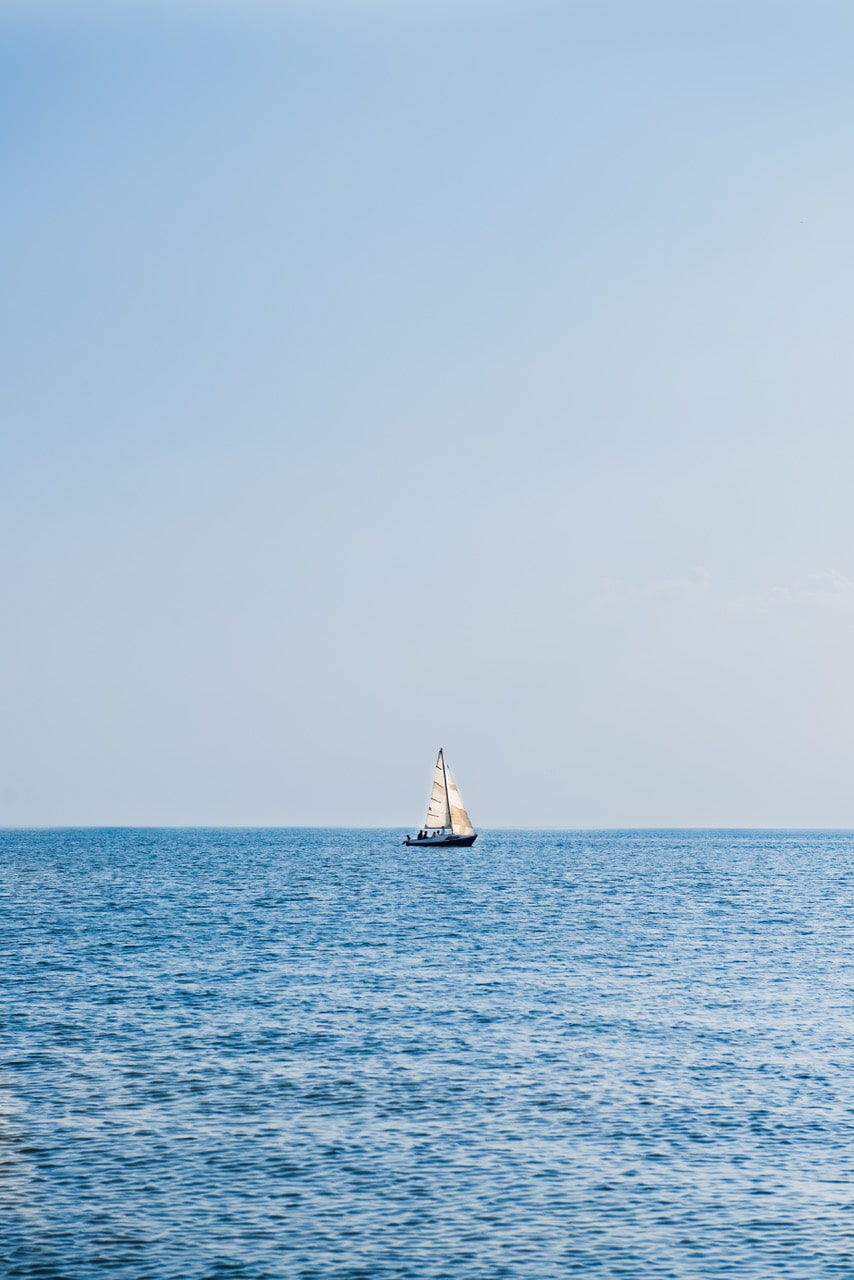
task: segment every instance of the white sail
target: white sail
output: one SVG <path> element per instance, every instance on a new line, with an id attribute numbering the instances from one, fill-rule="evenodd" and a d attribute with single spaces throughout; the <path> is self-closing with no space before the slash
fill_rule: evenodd
<path id="1" fill-rule="evenodd" d="M 447 785 L 448 801 L 450 812 L 450 821 L 453 832 L 458 835 L 474 835 L 474 829 L 464 806 L 460 792 L 449 767 L 445 766 L 445 776 Z"/>
<path id="2" fill-rule="evenodd" d="M 448 828 L 451 824 L 451 818 L 448 794 L 445 778 L 445 770 L 442 750 L 440 750 L 435 768 L 431 795 L 424 827 L 428 829 Z"/>

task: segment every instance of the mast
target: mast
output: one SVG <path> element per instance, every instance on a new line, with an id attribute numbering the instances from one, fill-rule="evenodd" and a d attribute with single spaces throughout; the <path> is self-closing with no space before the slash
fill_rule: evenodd
<path id="1" fill-rule="evenodd" d="M 444 758 L 443 748 L 440 748 L 440 756 L 442 763 L 442 769 L 445 792 L 446 810 L 451 831 L 453 831 L 453 822 L 451 810 L 450 797 L 447 780 L 447 776 Z"/>

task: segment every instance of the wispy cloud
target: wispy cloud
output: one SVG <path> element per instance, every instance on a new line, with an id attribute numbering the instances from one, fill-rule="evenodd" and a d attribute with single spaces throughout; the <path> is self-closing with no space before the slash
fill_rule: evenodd
<path id="1" fill-rule="evenodd" d="M 770 617 L 775 614 L 840 614 L 854 612 L 854 580 L 835 568 L 823 569 L 788 583 L 759 587 L 754 590 L 734 588 L 715 580 L 706 568 L 695 567 L 680 574 L 633 582 L 610 578 L 602 580 L 592 603 L 593 612 L 609 614 L 686 610 L 701 606 L 734 616 Z"/>
<path id="2" fill-rule="evenodd" d="M 693 567 L 683 574 L 650 579 L 639 583 L 631 583 L 616 579 L 603 579 L 593 607 L 598 611 L 620 611 L 646 607 L 650 605 L 680 605 L 697 601 L 707 595 L 710 588 L 711 576 L 708 570 L 702 567 Z"/>
<path id="3" fill-rule="evenodd" d="M 806 611 L 847 611 L 854 608 L 854 582 L 836 569 L 827 569 L 802 579 L 795 583 L 774 587 L 769 594 L 768 600 L 772 607 L 801 612 Z"/>

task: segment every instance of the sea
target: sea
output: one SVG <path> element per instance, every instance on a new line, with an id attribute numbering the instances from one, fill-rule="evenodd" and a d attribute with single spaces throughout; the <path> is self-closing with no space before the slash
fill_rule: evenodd
<path id="1" fill-rule="evenodd" d="M 812 1279 L 854 1276 L 854 833 L 789 831 L 483 832 L 471 850 L 407 849 L 395 830 L 95 830 L 0 832 L 0 1276 L 48 1280 L 558 1280 L 563 1277 Z"/>

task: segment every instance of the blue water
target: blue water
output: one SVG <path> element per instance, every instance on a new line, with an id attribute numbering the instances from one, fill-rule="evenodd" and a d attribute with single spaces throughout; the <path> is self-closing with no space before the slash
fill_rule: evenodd
<path id="1" fill-rule="evenodd" d="M 58 1280 L 303 1277 L 307 1280 L 601 1277 L 854 1277 L 854 835 L 844 834 L 720 832 L 485 833 L 471 851 L 406 851 L 393 831 L 96 831 L 0 832 L 0 1234 L 0 1275 Z"/>

